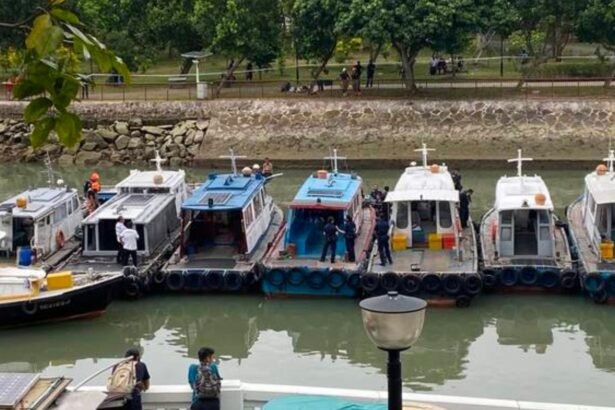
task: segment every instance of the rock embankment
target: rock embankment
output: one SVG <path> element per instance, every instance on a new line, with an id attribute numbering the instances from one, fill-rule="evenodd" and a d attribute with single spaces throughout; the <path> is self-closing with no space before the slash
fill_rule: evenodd
<path id="1" fill-rule="evenodd" d="M 38 160 L 47 155 L 56 160 L 62 165 L 96 165 L 102 167 L 117 164 L 127 164 L 138 163 L 153 158 L 157 149 L 163 158 L 168 159 L 170 167 L 174 168 L 191 163 L 198 155 L 209 124 L 209 120 L 185 120 L 170 124 L 147 125 L 139 118 L 133 118 L 128 121 L 116 121 L 112 123 L 84 129 L 82 140 L 74 147 L 64 147 L 58 143 L 57 135 L 52 133 L 47 144 L 35 150 L 30 145 L 30 126 L 15 119 L 0 120 L 0 157 L 28 162 Z"/>

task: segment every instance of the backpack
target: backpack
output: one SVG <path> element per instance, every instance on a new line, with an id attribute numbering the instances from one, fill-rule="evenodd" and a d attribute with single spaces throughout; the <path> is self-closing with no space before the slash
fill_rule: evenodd
<path id="1" fill-rule="evenodd" d="M 214 374 L 209 366 L 205 365 L 200 365 L 198 371 L 198 375 L 196 383 L 196 392 L 198 397 L 203 399 L 214 398 L 218 398 L 220 395 L 221 384 L 219 378 Z"/>
<path id="2" fill-rule="evenodd" d="M 107 381 L 107 392 L 112 393 L 119 393 L 130 394 L 134 389 L 136 385 L 136 362 L 132 360 L 124 362 L 117 365 L 110 376 Z"/>

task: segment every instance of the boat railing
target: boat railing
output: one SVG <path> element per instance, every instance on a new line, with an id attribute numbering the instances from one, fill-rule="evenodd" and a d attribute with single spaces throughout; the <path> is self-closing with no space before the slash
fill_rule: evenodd
<path id="1" fill-rule="evenodd" d="M 261 410 L 267 402 L 277 397 L 293 395 L 300 395 L 338 398 L 356 402 L 375 403 L 386 403 L 387 395 L 386 391 L 378 391 L 332 388 L 244 383 L 238 380 L 223 380 L 221 399 L 221 410 Z M 404 402 L 420 403 L 426 405 L 441 407 L 451 410 L 472 408 L 479 410 L 517 409 L 532 410 L 577 410 L 581 408 L 585 410 L 607 410 L 608 407 L 586 406 L 552 403 L 455 396 L 429 394 L 403 393 Z M 170 410 L 189 409 L 192 395 L 191 388 L 187 385 L 152 386 L 147 392 L 143 393 L 143 408 L 147 410 Z M 105 388 L 101 386 L 95 387 L 84 386 L 79 391 L 91 391 L 104 392 Z"/>

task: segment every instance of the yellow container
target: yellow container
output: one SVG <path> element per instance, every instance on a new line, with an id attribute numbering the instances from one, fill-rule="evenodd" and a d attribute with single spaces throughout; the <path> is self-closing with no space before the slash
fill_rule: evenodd
<path id="1" fill-rule="evenodd" d="M 407 235 L 398 233 L 393 236 L 392 245 L 393 251 L 398 251 L 405 250 L 407 247 Z"/>
<path id="2" fill-rule="evenodd" d="M 73 281 L 72 272 L 57 272 L 59 273 L 54 273 L 47 275 L 47 289 L 51 291 L 52 290 L 68 289 L 73 287 Z"/>
<path id="3" fill-rule="evenodd" d="M 441 250 L 442 248 L 442 237 L 440 234 L 436 233 L 430 233 L 428 237 L 428 248 L 431 250 Z"/>
<path id="4" fill-rule="evenodd" d="M 614 243 L 611 241 L 603 241 L 600 245 L 601 254 L 603 259 L 608 260 L 610 260 L 614 258 Z"/>

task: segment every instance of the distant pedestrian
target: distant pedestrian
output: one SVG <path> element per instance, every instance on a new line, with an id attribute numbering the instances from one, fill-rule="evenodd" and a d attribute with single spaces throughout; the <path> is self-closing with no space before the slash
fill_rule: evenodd
<path id="1" fill-rule="evenodd" d="M 433 55 L 430 62 L 429 67 L 429 74 L 432 75 L 436 75 L 436 74 L 438 70 L 438 62 L 437 58 Z"/>
<path id="2" fill-rule="evenodd" d="M 381 216 L 378 216 L 375 228 L 375 234 L 378 245 L 378 251 L 380 259 L 380 266 L 386 266 L 387 260 L 389 264 L 393 264 L 390 250 L 389 237 L 389 232 L 390 226 L 388 221 Z"/>
<path id="3" fill-rule="evenodd" d="M 346 68 L 344 67 L 341 72 L 339 77 L 341 81 L 342 85 L 342 88 L 343 96 L 346 96 L 348 91 L 349 83 L 350 76 L 349 75 Z"/>
<path id="4" fill-rule="evenodd" d="M 335 259 L 337 248 L 337 235 L 339 228 L 335 224 L 335 219 L 331 216 L 327 218 L 327 223 L 323 229 L 323 235 L 325 240 L 320 260 L 321 262 L 325 262 L 327 255 L 327 253 L 330 249 L 331 255 L 331 264 L 335 263 Z"/>
<path id="5" fill-rule="evenodd" d="M 344 233 L 347 256 L 348 262 L 356 262 L 355 248 L 356 230 L 356 225 L 353 220 L 351 215 L 346 215 L 346 220 L 342 229 Z"/>
<path id="6" fill-rule="evenodd" d="M 268 177 L 272 176 L 273 174 L 273 165 L 272 163 L 268 157 L 266 157 L 262 166 L 262 172 L 263 176 Z"/>
<path id="7" fill-rule="evenodd" d="M 246 66 L 246 80 L 248 81 L 252 81 L 253 77 L 253 66 L 252 62 L 248 62 L 248 63 Z"/>
<path id="8" fill-rule="evenodd" d="M 137 231 L 133 229 L 133 225 L 131 221 L 126 221 L 125 225 L 126 229 L 122 233 L 120 236 L 121 242 L 123 246 L 124 252 L 124 266 L 128 265 L 128 260 L 131 259 L 134 266 L 138 266 L 137 255 L 137 242 L 140 237 Z"/>
<path id="9" fill-rule="evenodd" d="M 470 214 L 469 207 L 472 200 L 471 197 L 474 191 L 472 189 L 468 189 L 468 190 L 461 192 L 459 199 L 460 200 L 459 204 L 459 210 L 461 222 L 461 225 L 463 229 L 467 228 Z"/>
<path id="10" fill-rule="evenodd" d="M 367 75 L 366 88 L 372 88 L 373 86 L 373 81 L 376 67 L 373 61 L 370 59 L 368 64 L 367 67 Z"/>
<path id="11" fill-rule="evenodd" d="M 130 360 L 121 363 L 113 368 L 112 374 L 107 383 L 107 391 L 112 394 L 122 393 L 126 394 L 126 400 L 122 409 L 127 410 L 143 410 L 141 395 L 142 392 L 148 390 L 150 383 L 150 376 L 146 364 L 140 361 L 140 352 L 138 348 L 131 348 L 125 354 L 125 358 L 130 358 Z"/>
<path id="12" fill-rule="evenodd" d="M 124 250 L 121 237 L 123 232 L 126 230 L 126 226 L 124 224 L 124 219 L 121 215 L 117 219 L 115 226 L 115 230 L 117 242 L 118 250 L 116 261 L 118 264 L 122 264 L 125 258 L 124 255 Z"/>
<path id="13" fill-rule="evenodd" d="M 360 95 L 360 73 L 357 67 L 353 65 L 351 73 L 352 86 L 354 93 L 355 97 Z"/>
<path id="14" fill-rule="evenodd" d="M 190 410 L 220 410 L 220 398 L 221 382 L 222 378 L 220 377 L 219 370 L 215 362 L 215 353 L 214 349 L 204 347 L 198 350 L 198 356 L 199 364 L 190 365 L 188 373 L 188 381 L 193 391 L 193 401 Z"/>

